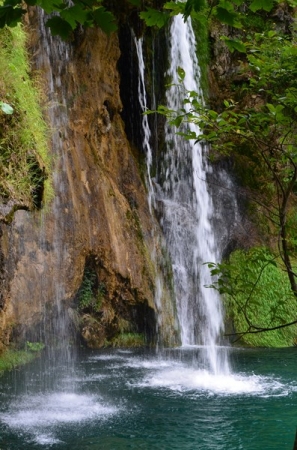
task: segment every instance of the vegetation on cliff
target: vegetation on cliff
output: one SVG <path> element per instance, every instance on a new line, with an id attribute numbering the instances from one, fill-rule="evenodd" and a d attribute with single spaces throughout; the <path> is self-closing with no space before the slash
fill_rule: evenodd
<path id="1" fill-rule="evenodd" d="M 109 347 L 137 347 L 145 345 L 146 342 L 144 334 L 139 327 L 135 309 L 132 318 L 129 308 L 122 306 L 118 312 L 116 305 L 108 297 L 108 293 L 105 284 L 99 280 L 96 269 L 91 260 L 89 260 L 84 272 L 83 280 L 76 296 L 75 303 L 78 314 L 78 325 L 84 342 L 87 346 L 92 348 Z"/>
<path id="2" fill-rule="evenodd" d="M 40 343 L 27 342 L 24 350 L 10 348 L 1 354 L 0 359 L 0 373 L 6 370 L 10 370 L 22 365 L 26 364 L 30 362 L 36 358 L 40 356 L 40 354 L 44 347 L 44 345 Z"/>
<path id="3" fill-rule="evenodd" d="M 294 322 L 291 327 L 286 326 L 297 316 L 297 304 L 285 272 L 282 269 L 282 260 L 265 247 L 255 247 L 248 250 L 237 250 L 231 254 L 229 260 L 218 265 L 209 264 L 214 276 L 219 275 L 219 277 L 212 287 L 218 290 L 225 298 L 227 316 L 228 332 L 233 342 L 240 342 L 250 346 L 277 347 L 296 346 L 297 332 L 297 326 Z M 275 329 L 272 328 L 275 323 Z M 263 333 L 265 329 L 269 330 Z"/>
<path id="4" fill-rule="evenodd" d="M 41 91 L 38 87 L 37 81 L 32 81 L 30 74 L 29 60 L 26 49 L 26 36 L 24 28 L 20 25 L 13 28 L 5 28 L 0 31 L 0 98 L 2 106 L 0 110 L 0 195 L 3 203 L 9 203 L 10 208 L 3 215 L 3 220 L 11 221 L 13 211 L 20 208 L 31 209 L 41 206 L 41 202 L 45 201 L 51 197 L 51 184 L 48 177 L 51 163 L 48 152 L 47 139 L 47 128 L 42 116 L 40 101 Z"/>
<path id="5" fill-rule="evenodd" d="M 295 310 L 292 306 L 292 301 L 297 298 L 296 273 L 294 267 L 297 256 L 296 241 L 296 223 L 294 211 L 296 204 L 297 160 L 296 123 L 297 102 L 296 67 L 296 39 L 292 8 L 296 2 L 260 1 L 245 2 L 241 0 L 209 2 L 206 9 L 201 1 L 184 2 L 165 4 L 172 14 L 181 13 L 186 17 L 190 14 L 194 16 L 202 15 L 221 32 L 221 51 L 228 62 L 220 70 L 222 79 L 218 82 L 221 93 L 209 99 L 209 105 L 205 105 L 197 92 L 185 92 L 184 108 L 179 111 L 171 111 L 160 105 L 158 112 L 167 116 L 174 127 L 186 123 L 194 123 L 199 127 L 196 132 L 188 132 L 185 127 L 179 131 L 185 138 L 211 144 L 210 157 L 214 160 L 225 158 L 231 159 L 243 184 L 242 191 L 252 213 L 255 224 L 260 230 L 256 242 L 245 243 L 247 247 L 256 243 L 265 243 L 278 261 L 278 270 L 285 271 L 290 288 L 290 293 L 285 300 L 287 309 L 283 309 L 284 296 L 276 292 L 277 304 L 272 300 L 268 289 L 262 291 L 267 293 L 260 295 L 263 317 L 244 314 L 254 303 L 248 292 L 239 293 L 233 284 L 233 297 L 240 306 L 237 310 L 235 333 L 245 337 L 245 342 L 263 345 L 292 345 L 294 338 L 282 335 L 284 327 L 297 323 Z M 254 282 L 254 293 L 260 289 L 261 281 L 269 271 L 271 280 L 277 279 L 274 265 L 268 265 L 264 272 L 261 268 L 262 254 L 256 251 L 230 257 L 228 264 L 230 271 L 235 273 L 240 256 L 248 271 L 249 264 L 257 274 Z M 228 308 L 236 306 L 230 300 L 230 285 L 226 285 L 226 267 L 221 265 L 214 267 L 210 265 L 214 276 L 219 276 L 219 285 L 214 285 L 223 293 L 228 294 L 227 303 Z M 247 338 L 247 334 L 280 329 L 278 338 Z M 277 309 L 278 314 L 266 314 L 265 309 Z M 181 89 L 184 77 L 183 71 L 179 70 Z"/>

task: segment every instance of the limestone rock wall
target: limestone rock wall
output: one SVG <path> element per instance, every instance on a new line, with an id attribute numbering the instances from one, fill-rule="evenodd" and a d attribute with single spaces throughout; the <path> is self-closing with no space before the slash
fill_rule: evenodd
<path id="1" fill-rule="evenodd" d="M 76 34 L 74 42 L 66 44 L 52 37 L 44 26 L 44 18 L 32 10 L 28 23 L 33 68 L 39 72 L 46 95 L 45 108 L 50 130 L 49 143 L 52 153 L 53 176 L 55 195 L 51 203 L 37 212 L 17 211 L 11 224 L 1 224 L 1 255 L 0 350 L 12 340 L 25 338 L 42 339 L 50 325 L 53 316 L 61 314 L 61 309 L 69 311 L 72 319 L 78 290 L 81 285 L 86 262 L 91 264 L 99 282 L 105 287 L 101 315 L 104 320 L 93 329 L 98 338 L 92 336 L 92 328 L 88 323 L 83 331 L 85 339 L 99 346 L 111 335 L 119 331 L 122 323 L 129 324 L 128 328 L 133 331 L 146 333 L 150 341 L 156 341 L 156 331 L 161 332 L 161 340 L 171 345 L 177 343 L 177 325 L 171 298 L 170 287 L 162 279 L 161 309 L 166 309 L 166 315 L 161 316 L 155 303 L 155 281 L 157 268 L 150 255 L 158 252 L 152 239 L 152 228 L 157 226 L 149 211 L 145 186 L 138 164 L 133 155 L 125 133 L 125 126 L 120 114 L 122 107 L 119 89 L 120 82 L 117 64 L 120 55 L 118 37 L 114 34 L 109 37 L 99 30 L 92 29 Z M 65 321 L 58 325 L 65 328 Z"/>

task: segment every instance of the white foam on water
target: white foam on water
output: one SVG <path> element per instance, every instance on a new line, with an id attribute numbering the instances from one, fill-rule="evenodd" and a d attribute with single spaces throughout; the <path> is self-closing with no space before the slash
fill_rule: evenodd
<path id="1" fill-rule="evenodd" d="M 95 420 L 104 420 L 117 412 L 118 408 L 103 403 L 98 396 L 73 393 L 58 392 L 56 393 L 25 396 L 19 401 L 12 403 L 9 411 L 0 414 L 0 420 L 11 428 L 31 436 L 35 442 L 46 445 L 59 442 L 54 433 L 57 426 L 76 423 L 78 424 Z"/>
<path id="2" fill-rule="evenodd" d="M 117 352 L 118 353 L 128 354 L 132 354 L 134 352 L 131 350 L 118 349 Z"/>
<path id="3" fill-rule="evenodd" d="M 252 395 L 265 397 L 278 396 L 285 396 L 294 390 L 294 387 L 283 383 L 279 380 L 270 377 L 251 374 L 226 374 L 216 375 L 206 370 L 184 367 L 172 368 L 156 371 L 152 374 L 147 375 L 143 380 L 137 383 L 137 387 L 162 388 L 168 389 L 172 391 L 185 393 L 190 392 L 199 395 L 203 394 L 228 396 L 229 395 Z"/>
<path id="4" fill-rule="evenodd" d="M 128 360 L 122 365 L 134 368 L 153 370 L 157 369 L 170 368 L 174 367 L 178 368 L 179 367 L 183 367 L 182 363 L 178 361 L 168 360 L 164 360 L 156 358 L 156 359 L 147 360 L 135 358 L 132 358 Z"/>
<path id="5" fill-rule="evenodd" d="M 34 438 L 34 440 L 37 444 L 51 446 L 55 444 L 63 443 L 62 442 L 62 441 L 58 439 L 57 439 L 51 434 L 42 434 L 38 435 L 38 433 Z"/>
<path id="6" fill-rule="evenodd" d="M 92 362 L 93 361 L 97 361 L 103 360 L 101 361 L 118 360 L 123 360 L 126 358 L 123 356 L 112 354 L 107 354 L 105 355 L 100 355 L 92 356 L 88 358 L 88 361 Z"/>

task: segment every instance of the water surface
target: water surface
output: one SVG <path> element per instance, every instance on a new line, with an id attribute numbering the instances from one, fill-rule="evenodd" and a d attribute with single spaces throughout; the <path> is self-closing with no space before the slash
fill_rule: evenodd
<path id="1" fill-rule="evenodd" d="M 168 350 L 158 354 L 153 351 L 108 350 L 82 353 L 78 358 L 74 368 L 44 364 L 41 360 L 21 369 L 2 376 L 0 394 L 0 450 L 43 449 L 103 450 L 148 449 L 169 450 L 173 449 L 230 450 L 292 450 L 297 422 L 297 388 L 296 349 L 258 350 L 230 350 L 232 373 L 228 375 L 213 375 L 201 366 L 201 348 L 192 347 L 185 349 Z"/>

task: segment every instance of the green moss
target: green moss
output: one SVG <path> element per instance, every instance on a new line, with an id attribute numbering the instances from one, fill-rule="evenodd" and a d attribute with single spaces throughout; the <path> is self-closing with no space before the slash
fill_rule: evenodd
<path id="1" fill-rule="evenodd" d="M 269 328 L 296 320 L 297 314 L 297 302 L 291 290 L 287 275 L 281 266 L 281 262 L 265 248 L 254 248 L 247 251 L 236 251 L 231 255 L 228 267 L 230 271 L 230 286 L 232 294 L 225 297 L 226 319 L 232 322 L 236 332 L 240 333 L 248 330 L 248 323 L 246 317 L 255 326 L 263 328 Z M 297 325 L 291 326 L 271 331 L 243 335 L 239 343 L 246 345 L 260 347 L 286 347 L 296 345 L 297 335 Z"/>
<path id="2" fill-rule="evenodd" d="M 24 28 L 20 25 L 13 28 L 0 30 L 0 100 L 12 106 L 14 113 L 9 115 L 0 110 L 0 194 L 3 198 L 12 199 L 31 208 L 35 207 L 37 203 L 47 203 L 53 196 L 53 188 L 49 177 L 51 166 L 51 161 L 49 156 L 47 138 L 48 130 L 42 115 L 40 103 L 41 93 L 36 80 L 32 81 L 30 72 L 29 59 L 26 49 L 26 36 Z"/>
<path id="3" fill-rule="evenodd" d="M 135 208 L 132 207 L 126 211 L 126 218 L 129 223 L 129 229 L 132 229 L 137 237 L 143 246 L 144 244 L 143 235 L 140 221 L 139 217 Z"/>
<path id="4" fill-rule="evenodd" d="M 8 350 L 0 356 L 0 372 L 7 370 L 11 370 L 21 365 L 22 365 L 26 364 L 30 362 L 38 356 L 38 353 L 32 351 L 18 350 Z"/>
<path id="5" fill-rule="evenodd" d="M 140 333 L 121 333 L 109 341 L 105 340 L 105 345 L 106 347 L 110 346 L 115 347 L 141 347 L 145 345 L 145 342 L 144 335 Z"/>
<path id="6" fill-rule="evenodd" d="M 102 302 L 106 293 L 106 289 L 104 283 L 99 283 L 97 276 L 95 271 L 87 267 L 84 272 L 83 280 L 77 295 L 78 309 L 80 311 L 96 314 L 101 312 Z"/>

